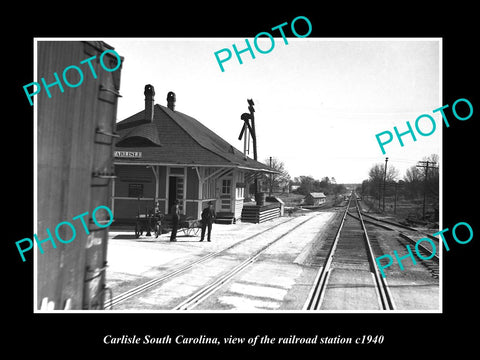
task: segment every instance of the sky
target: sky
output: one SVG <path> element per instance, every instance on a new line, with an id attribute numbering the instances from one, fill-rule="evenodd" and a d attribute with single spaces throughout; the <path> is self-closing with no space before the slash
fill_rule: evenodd
<path id="1" fill-rule="evenodd" d="M 255 117 L 259 160 L 264 161 L 271 156 L 283 161 L 291 177 L 305 175 L 320 179 L 326 176 L 335 178 L 338 183 L 359 183 L 368 177 L 368 171 L 375 163 L 384 163 L 385 157 L 389 157 L 388 166 L 396 166 L 402 179 L 406 169 L 417 164 L 419 160 L 434 153 L 441 155 L 442 122 L 439 113 L 433 114 L 432 110 L 441 107 L 441 40 L 436 38 L 419 39 L 379 38 L 352 39 L 336 38 L 287 38 L 288 46 L 281 37 L 275 39 L 274 49 L 266 54 L 259 53 L 252 44 L 255 59 L 247 52 L 241 54 L 243 64 L 238 63 L 231 44 L 240 50 L 246 47 L 245 38 L 124 38 L 101 38 L 123 57 L 117 121 L 122 120 L 144 109 L 144 86 L 151 83 L 155 88 L 155 103 L 166 106 L 166 94 L 172 90 L 176 95 L 176 110 L 196 118 L 239 150 L 243 151 L 243 141 L 237 140 L 242 127 L 241 114 L 248 111 L 247 99 L 253 99 L 255 106 Z M 402 137 L 405 144 L 402 148 L 397 139 L 385 146 L 386 154 L 382 153 L 374 135 L 387 130 L 392 132 L 395 125 L 401 133 L 407 130 L 407 120 L 414 129 L 415 121 L 421 114 L 430 114 L 436 121 L 436 130 L 430 137 L 416 134 L 417 142 L 408 135 Z M 227 47 L 232 53 L 232 59 L 223 63 L 225 71 L 221 71 L 213 53 Z M 433 128 L 426 117 L 419 122 L 420 129 L 426 134 Z M 269 38 L 260 38 L 258 44 L 261 49 L 268 49 L 271 45 Z"/>

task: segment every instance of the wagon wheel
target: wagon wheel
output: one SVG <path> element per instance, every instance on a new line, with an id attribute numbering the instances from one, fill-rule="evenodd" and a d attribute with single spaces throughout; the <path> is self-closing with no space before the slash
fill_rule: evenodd
<path id="1" fill-rule="evenodd" d="M 195 226 L 197 227 L 193 227 L 192 226 L 191 231 L 192 236 L 198 236 L 200 232 L 200 227 Z"/>
<path id="2" fill-rule="evenodd" d="M 192 236 L 197 236 L 199 232 L 199 228 L 196 225 L 198 224 L 194 223 L 190 223 L 184 230 L 187 236 L 194 237 Z"/>

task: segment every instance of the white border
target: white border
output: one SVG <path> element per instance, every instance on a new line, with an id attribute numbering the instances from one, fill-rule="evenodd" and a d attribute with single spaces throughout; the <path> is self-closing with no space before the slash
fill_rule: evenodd
<path id="1" fill-rule="evenodd" d="M 188 315 L 194 313 L 207 314 L 214 313 L 237 314 L 253 314 L 257 313 L 268 314 L 328 314 L 332 313 L 341 314 L 388 314 L 421 313 L 419 314 L 443 313 L 443 249 L 439 240 L 439 254 L 440 258 L 439 267 L 439 310 L 395 310 L 391 311 L 379 310 L 321 310 L 317 311 L 297 310 L 256 310 L 248 311 L 214 310 L 205 311 L 195 310 L 110 310 L 40 310 L 36 309 L 37 299 L 37 255 L 36 246 L 33 247 L 34 276 L 33 313 L 43 313 L 62 314 L 68 313 L 91 314 L 104 314 L 159 313 L 170 314 L 175 313 Z M 33 67 L 34 81 L 38 79 L 37 66 L 37 41 L 98 41 L 113 42 L 117 39 L 133 39 L 164 42 L 169 41 L 206 41 L 225 41 L 231 39 L 243 39 L 238 37 L 216 38 L 136 38 L 103 37 L 99 38 L 85 37 L 41 37 L 33 39 Z M 364 38 L 319 38 L 315 37 L 297 38 L 287 37 L 289 41 L 385 41 L 439 41 L 439 106 L 443 106 L 443 37 L 412 37 L 402 38 L 398 37 L 392 38 L 386 37 Z M 34 102 L 33 108 L 34 118 L 34 219 L 33 227 L 35 235 L 37 231 L 37 222 L 38 218 L 37 207 L 37 198 L 38 194 L 37 179 L 38 174 L 37 170 L 38 122 L 37 102 Z M 443 228 L 443 126 L 440 126 L 439 177 L 439 230 Z"/>

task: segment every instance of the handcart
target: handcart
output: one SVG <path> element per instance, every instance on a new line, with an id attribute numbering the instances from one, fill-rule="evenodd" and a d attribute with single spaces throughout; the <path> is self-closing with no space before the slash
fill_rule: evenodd
<path id="1" fill-rule="evenodd" d="M 180 215 L 180 217 L 177 231 L 182 231 L 185 236 L 198 236 L 200 232 L 201 226 L 201 220 L 196 220 L 190 217 L 184 215 Z M 170 231 L 173 227 L 172 215 L 163 215 L 160 219 L 160 225 L 161 231 Z"/>

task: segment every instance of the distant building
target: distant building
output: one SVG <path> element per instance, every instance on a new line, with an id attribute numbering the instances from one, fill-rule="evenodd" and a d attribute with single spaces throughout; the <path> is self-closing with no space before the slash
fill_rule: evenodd
<path id="1" fill-rule="evenodd" d="M 241 217 L 245 197 L 251 197 L 248 193 L 249 185 L 262 174 L 272 172 L 271 167 L 247 157 L 194 118 L 175 110 L 176 95 L 172 92 L 167 93 L 167 107 L 154 103 L 155 92 L 152 85 L 145 85 L 145 109 L 116 124 L 116 131 L 119 137 L 115 145 L 114 159 L 116 179 L 114 183 L 111 208 L 117 223 L 134 220 L 139 209 L 141 213 L 158 203 L 160 211 L 168 213 L 174 201 L 178 200 L 181 213 L 194 219 L 199 219 L 202 210 L 209 201 L 213 201 L 217 215 L 225 215 L 233 221 Z"/>
<path id="2" fill-rule="evenodd" d="M 326 197 L 323 192 L 314 192 L 307 194 L 305 197 L 304 202 L 306 205 L 317 206 L 326 202 Z"/>

